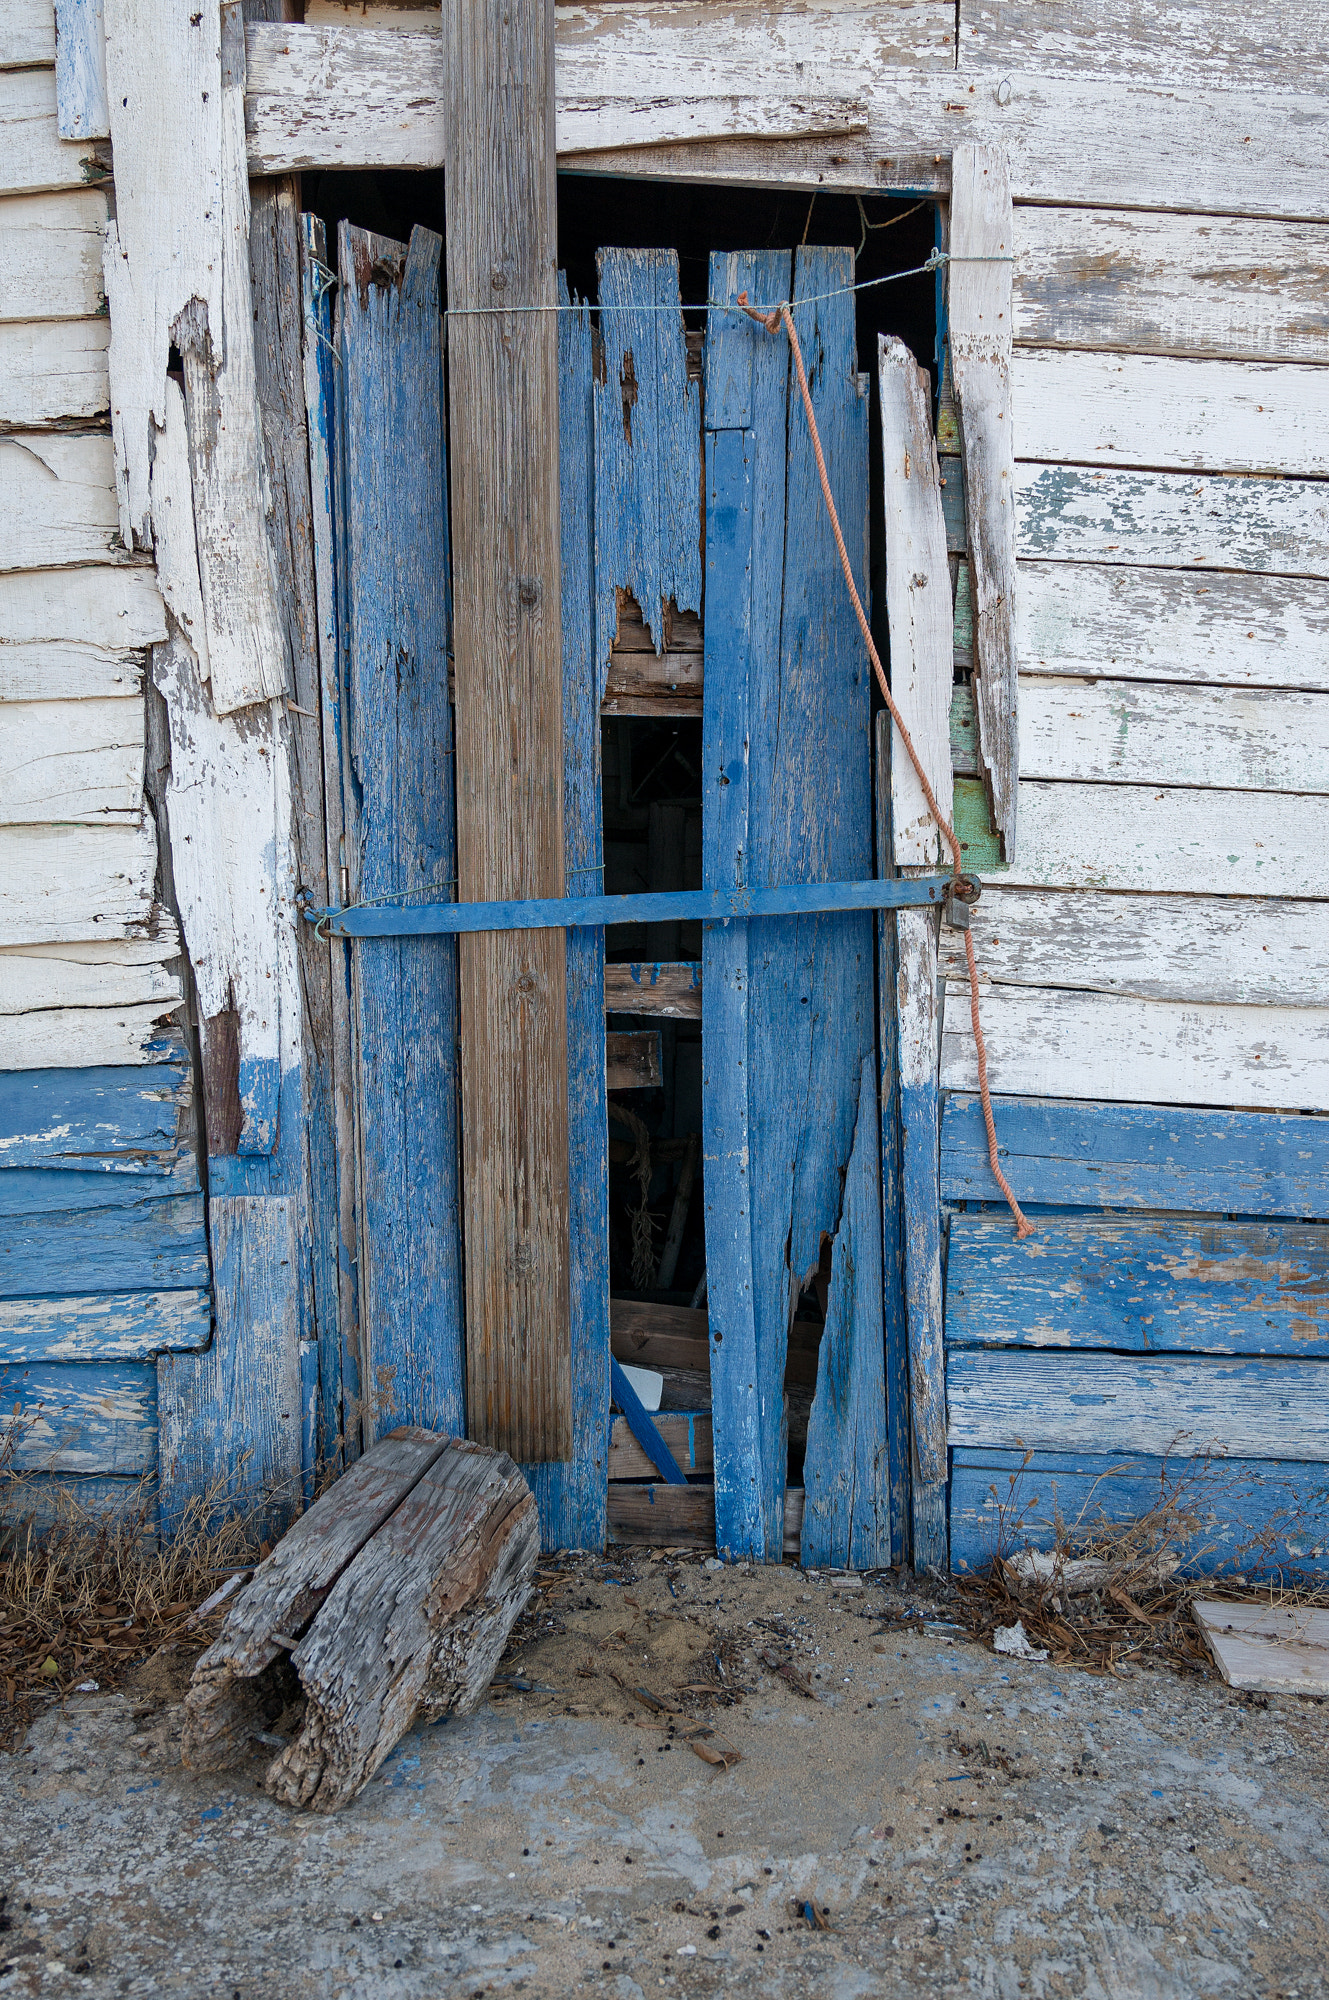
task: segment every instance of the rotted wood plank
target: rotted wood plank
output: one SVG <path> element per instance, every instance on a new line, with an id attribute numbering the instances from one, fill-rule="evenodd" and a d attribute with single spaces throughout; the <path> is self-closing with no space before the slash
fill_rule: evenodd
<path id="1" fill-rule="evenodd" d="M 988 886 L 972 923 L 983 979 L 1002 985 L 1069 988 L 1127 994 L 1141 998 L 1246 1005 L 1315 1007 L 1329 988 L 1329 903 L 1248 898 L 1129 894 L 1099 895 L 1089 891 L 1024 891 Z M 939 967 L 946 980 L 963 981 L 967 974 L 962 932 L 942 929 Z"/>
<path id="2" fill-rule="evenodd" d="M 1012 282 L 1013 228 L 1009 158 L 1003 147 L 965 142 L 956 146 L 953 157 L 947 302 L 947 342 L 960 424 L 974 609 L 975 693 L 980 761 L 1004 855 L 1010 859 L 1016 850 L 1020 742 L 1015 651 L 1016 528 L 1012 404 Z"/>
<path id="3" fill-rule="evenodd" d="M 5 1059 L 14 1071 L 156 1063 L 164 1051 L 163 1036 L 169 1032 L 172 1017 L 181 1003 L 179 999 L 125 1006 L 109 1004 L 72 1009 L 59 1007 L 30 1009 L 5 1021 Z"/>
<path id="4" fill-rule="evenodd" d="M 452 806 L 452 726 L 446 676 L 449 622 L 446 484 L 438 281 L 441 242 L 418 228 L 408 248 L 342 223 L 339 254 L 339 433 L 343 442 L 340 601 L 347 694 L 347 862 L 353 899 L 452 895 L 456 870 Z M 456 1103 L 457 985 L 455 944 L 435 939 L 373 939 L 354 949 L 352 1002 L 358 1059 L 360 1186 L 359 1277 L 364 1379 L 379 1386 L 371 1434 L 403 1420 L 461 1434 L 466 1422 Z"/>
<path id="5" fill-rule="evenodd" d="M 1316 1218 L 1329 1218 L 1329 1118 L 1237 1111 L 1007 1098 L 1000 1103 L 998 1121 L 1002 1166 L 1021 1203 Z M 945 1100 L 942 1125 L 942 1198 L 948 1202 L 1002 1200 L 990 1170 L 979 1098 L 950 1093 Z"/>
<path id="6" fill-rule="evenodd" d="M 165 1351 L 198 1350 L 206 1347 L 211 1335 L 211 1295 L 206 1287 L 189 1290 L 135 1291 L 99 1295 L 17 1299 L 0 1302 L 0 1360 L 7 1362 L 141 1360 Z"/>
<path id="7" fill-rule="evenodd" d="M 1189 569 L 1242 570 L 1322 578 L 1329 577 L 1329 491 L 1323 481 L 1288 478 L 1272 480 L 1162 471 L 1134 471 L 1020 463 L 1016 468 L 1018 550 L 1021 556 L 1133 566 L 1147 564 Z"/>
<path id="8" fill-rule="evenodd" d="M 0 793 L 7 824 L 137 824 L 143 808 L 144 706 L 140 690 L 131 686 L 120 697 L 0 702 Z"/>
<path id="9" fill-rule="evenodd" d="M 1230 216 L 1172 215 L 1137 211 L 1036 206 L 1015 210 L 1015 335 L 1017 342 L 1049 346 L 1263 361 L 1329 362 L 1329 310 L 1324 292 L 1329 248 L 1322 225 L 1305 222 L 1244 221 Z"/>
<path id="10" fill-rule="evenodd" d="M 1329 587 L 1321 579 L 1121 567 L 1103 563 L 1020 562 L 1017 599 L 1017 638 L 1021 674 L 1110 674 L 1113 678 L 1329 690 Z"/>
<path id="11" fill-rule="evenodd" d="M 16 320 L 0 322 L 0 424 L 33 427 L 96 419 L 110 408 L 107 360 L 109 329 L 106 319 L 69 319 L 65 320 Z"/>
<path id="12" fill-rule="evenodd" d="M 1196 1519 L 1195 1531 L 1178 1550 L 1188 1568 L 1208 1573 L 1227 1568 L 1252 1576 L 1329 1568 L 1329 1479 L 1322 1464 L 1229 1457 L 1190 1458 L 1188 1446 L 1166 1458 L 1106 1452 L 1012 1452 L 957 1448 L 952 1455 L 951 1525 L 953 1566 L 976 1571 L 1022 1545 L 1047 1550 L 1063 1545 L 1067 1525 L 1073 1537 L 1092 1529 L 1132 1522 L 1169 1502 Z"/>
<path id="13" fill-rule="evenodd" d="M 998 1093 L 1115 1100 L 1127 1103 L 1181 1103 L 1321 1111 L 1329 1108 L 1329 1008 L 1236 1007 L 1137 999 L 1132 996 L 1010 986 L 987 986 L 981 1002 L 991 1088 Z M 942 1040 L 941 1076 L 945 1090 L 975 1091 L 978 1074 L 966 984 L 956 982 L 947 989 Z"/>
<path id="14" fill-rule="evenodd" d="M 134 1206 L 33 1213 L 0 1217 L 0 1298 L 186 1289 L 208 1286 L 210 1279 L 201 1195 L 160 1195 L 149 1181 Z"/>
<path id="15" fill-rule="evenodd" d="M 1059 1218 L 1031 1250 L 1032 1238 L 1017 1242 L 1001 1217 L 959 1213 L 951 1219 L 946 1287 L 946 1337 L 951 1353 L 959 1346 L 1111 1349 L 1329 1358 L 1329 1324 L 1321 1324 L 1322 1303 L 1329 1294 L 1329 1230 L 1312 1225 L 1157 1220 L 1129 1217 Z"/>
<path id="16" fill-rule="evenodd" d="M 606 1012 L 659 1015 L 674 1018 L 700 1019 L 702 1012 L 702 966 L 696 961 L 656 962 L 610 962 L 604 968 L 604 1004 Z"/>
<path id="17" fill-rule="evenodd" d="M 109 137 L 110 116 L 107 92 L 103 0 L 55 0 L 55 53 L 59 132 L 62 140 Z"/>
<path id="18" fill-rule="evenodd" d="M 172 1056 L 149 1069 L 121 1068 L 0 1074 L 0 1167 L 140 1173 L 167 1172 L 175 1160 L 192 1094 L 189 1062 L 177 1037 Z"/>
<path id="19" fill-rule="evenodd" d="M 156 1377 L 152 1362 L 104 1362 L 83 1364 L 39 1362 L 0 1366 L 0 1435 L 14 1471 L 135 1474 L 153 1471 L 157 1457 Z"/>
<path id="20" fill-rule="evenodd" d="M 956 1446 L 1064 1451 L 1136 1451 L 1158 1456 L 1185 1455 L 1329 1462 L 1329 1362 L 1286 1359 L 1210 1359 L 956 1348 L 948 1356 L 947 1399 L 950 1443 Z"/>
<path id="21" fill-rule="evenodd" d="M 1329 376 L 1322 366 L 1031 349 L 1025 346 L 1015 356 L 1013 378 L 1020 457 L 1053 462 L 1223 472 L 1292 473 L 1322 477 L 1329 467 Z"/>
<path id="22" fill-rule="evenodd" d="M 663 1079 L 661 1056 L 661 1039 L 659 1030 L 615 1031 L 606 1034 L 605 1082 L 607 1090 L 624 1090 L 660 1087 Z"/>
<path id="23" fill-rule="evenodd" d="M 456 677 L 457 877 L 460 898 L 563 896 L 566 887 L 558 401 L 558 316 L 550 311 L 492 315 L 493 308 L 556 305 L 553 9 L 511 10 L 504 0 L 467 0 L 445 15 L 448 355 Z M 517 932 L 466 937 L 459 950 L 466 1257 L 468 1434 L 525 1462 L 566 1461 L 572 1452 L 567 988 L 565 935 Z"/>

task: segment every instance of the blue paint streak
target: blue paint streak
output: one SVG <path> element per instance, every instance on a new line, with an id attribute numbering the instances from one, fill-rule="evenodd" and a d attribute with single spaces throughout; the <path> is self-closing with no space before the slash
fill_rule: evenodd
<path id="1" fill-rule="evenodd" d="M 626 1419 L 634 1437 L 668 1484 L 687 1485 L 686 1477 L 618 1362 L 610 1357 L 611 1397 Z"/>

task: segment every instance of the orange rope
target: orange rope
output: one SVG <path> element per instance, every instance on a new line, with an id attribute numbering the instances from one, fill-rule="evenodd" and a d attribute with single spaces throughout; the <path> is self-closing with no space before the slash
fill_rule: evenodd
<path id="1" fill-rule="evenodd" d="M 738 305 L 774 333 L 783 321 L 791 346 L 822 489 L 844 576 L 883 698 L 918 778 L 929 810 L 952 853 L 954 877 L 958 883 L 963 873 L 961 846 L 951 824 L 944 818 L 913 740 L 893 698 L 856 585 L 831 490 L 800 345 L 790 305 L 782 304 L 778 314 L 761 314 L 748 307 L 745 293 L 739 295 Z M 1001 1168 L 987 1072 L 987 1052 L 980 1022 L 977 962 L 971 932 L 964 931 L 970 994 L 970 1012 L 977 1054 L 979 1087 L 987 1136 L 991 1170 L 1017 1222 L 1017 1239 L 1034 1233 Z"/>

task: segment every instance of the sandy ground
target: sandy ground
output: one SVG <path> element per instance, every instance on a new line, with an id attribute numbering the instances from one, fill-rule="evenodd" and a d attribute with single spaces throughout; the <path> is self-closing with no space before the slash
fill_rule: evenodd
<path id="1" fill-rule="evenodd" d="M 0 1767 L 0 1993 L 260 1997 L 608 1994 L 619 2000 L 726 1993 L 854 2000 L 873 1995 L 1278 1996 L 1299 2000 L 1329 1992 L 1329 1707 L 1295 1698 L 1242 1698 L 1219 1684 L 1154 1672 L 1111 1678 L 999 1658 L 946 1622 L 946 1604 L 885 1582 L 851 1590 L 793 1568 L 751 1573 L 635 1553 L 620 1560 L 554 1561 L 500 1673 L 538 1683 L 535 1690 L 496 1689 L 477 1715 L 410 1734 L 351 1808 L 330 1820 L 275 1808 L 260 1786 L 269 1749 L 226 1777 L 192 1778 L 178 1757 L 182 1660 L 162 1660 L 126 1695 L 83 1694 L 44 1716 Z"/>

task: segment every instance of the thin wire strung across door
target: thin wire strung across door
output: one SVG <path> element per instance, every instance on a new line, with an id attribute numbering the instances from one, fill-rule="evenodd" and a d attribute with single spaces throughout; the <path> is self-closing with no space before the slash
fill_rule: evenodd
<path id="1" fill-rule="evenodd" d="M 739 293 L 736 303 L 747 315 L 775 334 L 783 324 L 789 338 L 824 499 L 843 572 L 883 699 L 914 768 L 930 812 L 951 851 L 953 877 L 958 889 L 963 873 L 961 846 L 952 825 L 943 816 L 920 757 L 890 690 L 853 575 L 829 481 L 800 344 L 790 305 L 786 301 L 777 311 L 763 313 L 748 305 L 746 291 Z M 976 1048 L 980 1095 L 986 1129 L 991 1170 L 1015 1219 L 1017 1240 L 1034 1233 L 1001 1168 L 988 1077 L 986 1048 L 980 1021 L 978 971 L 971 929 L 964 929 L 964 938 L 970 993 L 970 1013 Z"/>

